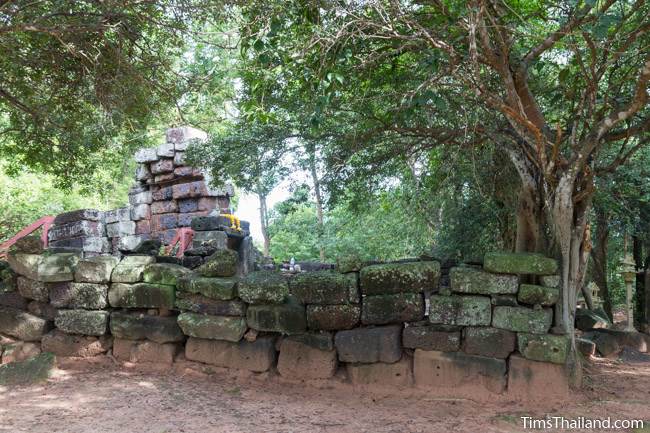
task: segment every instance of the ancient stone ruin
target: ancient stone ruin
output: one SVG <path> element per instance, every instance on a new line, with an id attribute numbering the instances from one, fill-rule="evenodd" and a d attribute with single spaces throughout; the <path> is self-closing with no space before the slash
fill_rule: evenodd
<path id="1" fill-rule="evenodd" d="M 250 236 L 227 215 L 232 189 L 212 190 L 201 173 L 181 164 L 186 138 L 197 136 L 190 129 L 170 130 L 167 145 L 139 153 L 138 185 L 132 190 L 130 207 L 105 213 L 83 210 L 58 216 L 49 248 L 44 250 L 39 237 L 24 238 L 11 248 L 7 263 L 0 262 L 0 334 L 4 336 L 2 362 L 21 361 L 43 352 L 62 357 L 90 357 L 111 353 L 119 362 L 173 364 L 180 359 L 257 373 L 272 371 L 292 380 L 346 380 L 355 385 L 422 388 L 433 394 L 448 397 L 526 399 L 567 397 L 568 379 L 565 364 L 569 346 L 568 337 L 550 333 L 559 294 L 556 260 L 533 254 L 491 253 L 485 256 L 483 266 L 453 266 L 441 285 L 441 266 L 438 261 L 418 259 L 389 263 L 363 263 L 352 257 L 340 258 L 336 268 L 295 273 L 262 269 L 253 257 Z M 194 229 L 193 245 L 179 258 L 140 248 L 142 240 L 157 238 L 166 241 L 179 226 Z"/>

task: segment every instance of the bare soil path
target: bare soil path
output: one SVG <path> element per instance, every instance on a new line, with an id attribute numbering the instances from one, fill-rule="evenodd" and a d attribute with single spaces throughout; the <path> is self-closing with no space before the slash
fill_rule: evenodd
<path id="1" fill-rule="evenodd" d="M 292 432 L 396 432 L 472 433 L 525 431 L 521 416 L 543 417 L 547 415 L 595 418 L 642 419 L 647 422 L 645 432 L 650 432 L 650 363 L 621 363 L 599 359 L 590 365 L 584 389 L 572 402 L 538 404 L 502 403 L 479 404 L 468 400 L 435 399 L 420 391 L 388 391 L 355 389 L 346 384 L 335 382 L 308 385 L 283 381 L 277 377 L 234 376 L 224 371 L 207 372 L 199 367 L 178 366 L 172 371 L 145 371 L 120 367 L 105 358 L 93 362 L 61 361 L 61 372 L 46 384 L 0 391 L 0 432 L 59 433 L 131 433 Z M 598 430 L 570 430 L 594 432 Z"/>

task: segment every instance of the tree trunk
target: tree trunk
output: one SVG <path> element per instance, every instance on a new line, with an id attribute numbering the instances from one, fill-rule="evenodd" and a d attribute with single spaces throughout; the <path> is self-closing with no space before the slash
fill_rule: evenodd
<path id="1" fill-rule="evenodd" d="M 263 253 L 265 257 L 270 257 L 270 239 L 268 231 L 268 215 L 266 199 L 266 195 L 258 191 L 258 198 L 260 202 L 260 216 L 261 228 L 263 239 Z"/>
<path id="2" fill-rule="evenodd" d="M 326 259 L 325 250 L 323 242 L 324 232 L 324 223 L 323 200 L 320 185 L 320 181 L 318 176 L 315 158 L 315 152 L 311 151 L 309 157 L 310 170 L 316 199 L 317 221 L 317 236 L 320 261 L 324 263 Z"/>
<path id="3" fill-rule="evenodd" d="M 596 223 L 595 244 L 591 255 L 593 262 L 593 277 L 595 282 L 599 289 L 600 296 L 603 300 L 603 308 L 611 320 L 613 320 L 612 304 L 611 297 L 608 286 L 607 269 L 607 257 L 609 234 L 609 219 L 604 209 L 597 206 L 595 207 Z"/>
<path id="4" fill-rule="evenodd" d="M 518 204 L 516 216 L 516 239 L 515 250 L 518 252 L 542 252 L 544 243 L 542 237 L 543 213 L 541 203 L 541 198 L 538 190 L 534 184 L 525 181 L 522 185 L 518 198 Z"/>
<path id="5" fill-rule="evenodd" d="M 645 300 L 645 280 L 643 272 L 644 268 L 643 257 L 643 245 L 641 239 L 635 235 L 632 237 L 633 241 L 633 255 L 635 263 L 636 276 L 635 281 L 634 312 L 634 320 L 635 324 L 639 324 L 646 323 L 645 310 L 644 312 Z"/>

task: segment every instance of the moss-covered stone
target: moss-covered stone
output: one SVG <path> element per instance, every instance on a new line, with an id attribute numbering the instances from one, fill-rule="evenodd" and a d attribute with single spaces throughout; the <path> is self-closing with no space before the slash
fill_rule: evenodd
<path id="1" fill-rule="evenodd" d="M 114 268 L 111 274 L 111 281 L 119 283 L 134 283 L 141 282 L 143 277 L 143 273 L 146 266 L 150 265 L 155 263 L 155 257 L 140 255 L 131 255 L 123 258 L 121 262 Z"/>
<path id="2" fill-rule="evenodd" d="M 337 272 L 343 273 L 358 272 L 362 268 L 363 264 L 362 260 L 356 255 L 346 255 L 337 257 Z"/>
<path id="3" fill-rule="evenodd" d="M 182 342 L 185 338 L 177 322 L 176 317 L 172 316 L 154 316 L 141 313 L 132 313 L 115 311 L 111 313 L 110 322 L 110 326 L 111 334 L 117 338 L 135 340 L 147 339 L 160 343 Z"/>
<path id="4" fill-rule="evenodd" d="M 7 262 L 0 260 L 0 293 L 5 293 L 14 292 L 17 287 L 17 275 L 13 271 Z"/>
<path id="5" fill-rule="evenodd" d="M 541 334 L 545 334 L 549 329 L 552 323 L 553 313 L 551 309 L 545 309 L 535 310 L 523 307 L 496 306 L 493 312 L 492 327 L 518 332 Z"/>
<path id="6" fill-rule="evenodd" d="M 393 263 L 373 265 L 362 268 L 360 274 L 360 285 L 361 293 L 365 295 L 372 295 L 411 292 L 421 292 L 434 289 L 437 287 L 440 275 L 440 264 L 436 261 L 424 261 L 420 262 Z"/>
<path id="7" fill-rule="evenodd" d="M 15 273 L 33 280 L 38 280 L 38 268 L 43 259 L 43 256 L 39 254 L 13 253 L 10 252 L 7 256 L 7 262 Z"/>
<path id="8" fill-rule="evenodd" d="M 47 287 L 45 283 L 27 278 L 23 277 L 17 277 L 17 288 L 20 295 L 27 299 L 45 302 L 49 302 L 49 292 Z"/>
<path id="9" fill-rule="evenodd" d="M 289 293 L 289 288 L 287 279 L 278 272 L 272 271 L 257 271 L 249 274 L 239 282 L 238 289 L 240 298 L 246 302 L 251 304 L 262 303 L 282 303 L 287 297 Z"/>
<path id="10" fill-rule="evenodd" d="M 32 358 L 24 361 L 5 364 L 0 366 L 0 386 L 12 386 L 25 385 L 43 382 L 47 380 L 52 374 L 55 367 L 56 359 L 54 354 L 50 353 L 42 353 Z"/>
<path id="11" fill-rule="evenodd" d="M 515 350 L 516 334 L 507 330 L 490 327 L 468 327 L 463 329 L 463 342 L 462 347 L 464 352 L 470 354 L 505 359 Z"/>
<path id="12" fill-rule="evenodd" d="M 129 284 L 113 283 L 110 287 L 108 293 L 109 304 L 113 307 L 132 308 L 166 308 L 170 309 L 174 308 L 175 290 L 173 286 L 144 283 Z"/>
<path id="13" fill-rule="evenodd" d="M 42 261 L 38 264 L 38 280 L 45 282 L 53 282 L 72 281 L 74 278 L 74 268 L 79 260 L 79 256 L 74 253 L 56 253 L 58 254 L 43 255 Z"/>
<path id="14" fill-rule="evenodd" d="M 559 288 L 560 284 L 560 276 L 558 275 L 548 275 L 544 276 L 540 276 L 540 285 L 548 287 Z"/>
<path id="15" fill-rule="evenodd" d="M 247 310 L 246 320 L 250 328 L 260 331 L 276 332 L 289 335 L 292 334 L 304 333 L 307 327 L 306 322 L 305 307 L 299 304 L 292 302 L 288 302 L 284 304 L 250 305 Z"/>
<path id="16" fill-rule="evenodd" d="M 491 320 L 491 301 L 489 297 L 477 296 L 450 296 L 432 295 L 430 299 L 430 304 L 429 319 L 431 323 L 436 324 L 467 326 L 476 326 L 489 325 Z"/>
<path id="17" fill-rule="evenodd" d="M 298 274 L 289 281 L 290 293 L 300 302 L 306 304 L 340 304 L 350 301 L 351 294 L 357 290 L 357 279 L 355 274 L 343 274 L 332 271 L 327 270 L 323 271 L 307 272 Z"/>
<path id="18" fill-rule="evenodd" d="M 414 349 L 433 350 L 447 352 L 456 351 L 460 348 L 461 335 L 460 328 L 446 327 L 435 325 L 410 325 L 404 328 L 402 335 L 402 343 L 404 347 Z"/>
<path id="19" fill-rule="evenodd" d="M 424 295 L 420 293 L 401 293 L 397 294 L 383 295 L 364 296 L 362 304 L 362 311 L 361 320 L 364 325 L 375 325 L 393 323 L 397 323 L 423 320 L 425 313 Z"/>
<path id="20" fill-rule="evenodd" d="M 223 300 L 231 300 L 237 297 L 237 278 L 204 277 L 193 274 L 179 278 L 177 288 L 182 291 L 202 295 L 212 299 Z"/>
<path id="21" fill-rule="evenodd" d="M 517 294 L 519 281 L 517 275 L 508 275 L 488 273 L 471 267 L 455 267 L 450 270 L 450 285 L 453 292 L 468 294 L 483 294 L 487 295 L 508 294 Z"/>
<path id="22" fill-rule="evenodd" d="M 540 254 L 532 253 L 518 253 L 494 252 L 485 254 L 483 268 L 489 272 L 508 274 L 553 275 L 557 273 L 558 265 L 555 259 L 546 257 Z"/>
<path id="23" fill-rule="evenodd" d="M 559 289 L 557 288 L 528 284 L 521 284 L 518 295 L 518 301 L 525 304 L 533 305 L 538 304 L 544 306 L 552 306 L 559 300 Z"/>
<path id="24" fill-rule="evenodd" d="M 201 275 L 207 277 L 231 277 L 236 275 L 239 258 L 238 254 L 236 251 L 228 249 L 220 249 L 206 259 L 205 263 L 195 270 Z"/>
<path id="25" fill-rule="evenodd" d="M 55 324 L 57 328 L 66 333 L 83 335 L 100 336 L 106 334 L 109 316 L 109 312 L 105 311 L 73 310 L 60 310 L 55 320 Z"/>
<path id="26" fill-rule="evenodd" d="M 566 336 L 545 334 L 540 335 L 536 334 L 519 333 L 517 336 L 518 348 L 521 355 L 526 358 L 532 360 L 560 364 L 564 364 L 568 355 L 570 346 L 570 340 Z"/>
<path id="27" fill-rule="evenodd" d="M 112 272 L 119 262 L 119 258 L 112 256 L 97 256 L 80 260 L 77 264 L 75 268 L 74 278 L 76 282 L 82 282 L 104 284 L 110 282 Z"/>
<path id="28" fill-rule="evenodd" d="M 23 341 L 39 341 L 51 328 L 52 323 L 48 321 L 36 316 L 17 309 L 6 307 L 0 307 L 0 333 L 11 336 Z"/>
<path id="29" fill-rule="evenodd" d="M 306 318 L 309 329 L 330 331 L 339 330 L 351 329 L 359 324 L 361 313 L 361 306 L 352 304 L 341 304 L 337 305 L 308 305 L 306 308 Z"/>
<path id="30" fill-rule="evenodd" d="M 224 301 L 208 298 L 202 295 L 195 294 L 184 292 L 176 292 L 176 298 L 175 302 L 176 308 L 182 311 L 187 311 L 204 314 L 226 316 L 245 316 L 247 305 L 243 302 L 239 300 Z"/>
<path id="31" fill-rule="evenodd" d="M 191 273 L 189 269 L 179 265 L 170 263 L 157 263 L 146 266 L 143 272 L 143 281 L 146 283 L 167 285 L 174 286 L 177 284 L 178 279 Z"/>
<path id="32" fill-rule="evenodd" d="M 207 339 L 222 340 L 234 342 L 238 342 L 243 336 L 247 328 L 245 318 L 228 316 L 213 316 L 187 312 L 183 312 L 178 317 L 178 323 L 184 334 L 193 337 Z"/>
<path id="33" fill-rule="evenodd" d="M 108 285 L 104 284 L 86 283 L 76 283 L 72 282 L 65 284 L 59 284 L 51 288 L 50 293 L 51 304 L 55 307 L 60 308 L 102 309 L 106 307 L 107 303 L 107 299 Z"/>

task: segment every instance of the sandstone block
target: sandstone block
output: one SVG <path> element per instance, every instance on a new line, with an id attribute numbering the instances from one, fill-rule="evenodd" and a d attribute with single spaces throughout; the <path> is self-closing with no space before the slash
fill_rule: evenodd
<path id="1" fill-rule="evenodd" d="M 173 159 L 169 158 L 164 158 L 150 164 L 150 169 L 151 173 L 155 175 L 173 172 L 174 166 Z"/>
<path id="2" fill-rule="evenodd" d="M 160 214 L 152 215 L 151 222 L 151 226 L 153 231 L 160 231 L 172 229 L 178 227 L 178 214 L 172 213 L 168 214 Z"/>
<path id="3" fill-rule="evenodd" d="M 163 143 L 156 148 L 156 153 L 158 157 L 160 157 L 173 158 L 174 154 L 174 144 L 172 143 Z"/>
<path id="4" fill-rule="evenodd" d="M 54 220 L 54 225 L 59 225 L 84 220 L 90 221 L 99 222 L 103 221 L 104 216 L 104 212 L 94 209 L 81 209 L 63 213 L 56 216 Z"/>
<path id="5" fill-rule="evenodd" d="M 85 253 L 107 253 L 111 252 L 111 247 L 110 243 L 106 237 L 95 237 L 93 236 L 89 237 L 84 236 L 80 237 L 65 239 L 49 242 L 48 249 L 52 252 L 64 252 L 81 250 Z"/>
<path id="6" fill-rule="evenodd" d="M 55 326 L 62 331 L 67 333 L 96 336 L 100 336 L 106 334 L 108 325 L 109 313 L 106 311 L 92 311 L 75 309 L 77 310 L 60 310 L 55 320 Z"/>
<path id="7" fill-rule="evenodd" d="M 283 340 L 281 346 L 278 361 L 277 369 L 280 374 L 285 377 L 295 379 L 325 379 L 333 377 L 338 366 L 336 350 L 328 350 L 328 351 L 317 349 L 297 341 L 287 340 Z"/>
<path id="8" fill-rule="evenodd" d="M 28 299 L 35 300 L 43 302 L 49 302 L 49 293 L 45 283 L 38 281 L 33 280 L 23 277 L 17 277 L 17 289 L 21 296 Z"/>
<path id="9" fill-rule="evenodd" d="M 352 274 L 347 275 L 331 271 L 316 271 L 314 272 L 306 272 L 298 274 L 290 280 L 290 293 L 300 302 L 306 304 L 342 304 L 348 302 L 357 297 L 357 286 L 356 275 Z"/>
<path id="10" fill-rule="evenodd" d="M 414 356 L 414 380 L 417 387 L 426 388 L 430 390 L 432 394 L 448 397 L 461 397 L 475 399 L 487 398 L 491 395 L 504 393 L 506 386 L 506 362 L 503 360 L 479 356 L 469 355 L 462 352 L 450 352 L 426 351 L 416 348 Z"/>
<path id="11" fill-rule="evenodd" d="M 515 275 L 506 275 L 489 273 L 470 267 L 455 267 L 450 270 L 450 284 L 453 292 L 468 294 L 482 294 L 486 295 L 501 294 L 517 294 L 519 283 L 519 277 Z"/>
<path id="12" fill-rule="evenodd" d="M 0 306 L 8 307 L 17 309 L 22 310 L 26 310 L 28 302 L 27 299 L 21 296 L 19 292 L 10 292 L 8 293 L 0 293 Z"/>
<path id="13" fill-rule="evenodd" d="M 205 263 L 197 269 L 197 272 L 204 277 L 233 277 L 237 272 L 237 266 L 239 259 L 238 253 L 236 251 L 228 249 L 217 250 L 217 251 L 206 259 Z"/>
<path id="14" fill-rule="evenodd" d="M 190 143 L 203 141 L 207 139 L 207 133 L 195 128 L 187 126 L 181 126 L 183 127 L 171 128 L 166 131 L 166 140 L 167 142 L 175 145 L 176 150 L 185 150 Z"/>
<path id="15" fill-rule="evenodd" d="M 383 362 L 368 364 L 347 364 L 346 367 L 349 378 L 354 385 L 372 385 L 386 387 L 395 387 L 400 388 L 413 386 L 412 358 L 403 357 L 400 361 L 393 363 L 381 363 Z"/>
<path id="16" fill-rule="evenodd" d="M 362 260 L 356 255 L 337 256 L 337 266 L 336 268 L 338 272 L 345 273 L 356 272 L 360 271 L 363 266 Z"/>
<path id="17" fill-rule="evenodd" d="M 198 211 L 196 212 L 180 213 L 178 216 L 178 226 L 181 227 L 187 227 L 191 226 L 191 222 L 194 218 L 207 215 L 207 211 Z"/>
<path id="18" fill-rule="evenodd" d="M 150 363 L 172 365 L 177 353 L 181 350 L 181 346 L 177 343 L 159 343 L 152 341 L 138 341 L 115 338 L 113 344 L 113 356 L 117 359 L 121 361 L 136 363 Z"/>
<path id="19" fill-rule="evenodd" d="M 51 303 L 54 307 L 61 308 L 86 309 L 104 309 L 107 305 L 107 299 L 108 285 L 104 284 L 86 283 L 76 283 L 72 282 L 68 284 L 59 284 L 52 288 L 50 294 Z"/>
<path id="20" fill-rule="evenodd" d="M 489 327 L 468 327 L 463 329 L 463 352 L 470 354 L 503 359 L 508 357 L 515 349 L 516 334 L 506 330 Z"/>
<path id="21" fill-rule="evenodd" d="M 508 274 L 552 275 L 557 274 L 558 266 L 556 260 L 536 253 L 517 253 L 493 252 L 485 254 L 484 261 L 484 269 L 489 272 Z"/>
<path id="22" fill-rule="evenodd" d="M 498 306 L 494 308 L 492 324 L 493 327 L 518 332 L 541 334 L 545 334 L 549 329 L 552 323 L 553 313 L 551 309 L 534 310 L 526 307 L 518 307 Z"/>
<path id="23" fill-rule="evenodd" d="M 359 305 L 347 304 L 341 304 L 339 305 L 308 305 L 306 308 L 306 318 L 309 329 L 320 330 L 343 330 L 353 328 L 359 324 L 361 313 L 361 309 Z"/>
<path id="24" fill-rule="evenodd" d="M 426 325 L 418 326 L 411 325 L 404 328 L 402 335 L 402 343 L 405 348 L 442 351 L 445 352 L 458 351 L 460 347 L 461 335 L 460 328 L 458 327 L 439 325 Z"/>
<path id="25" fill-rule="evenodd" d="M 246 304 L 238 300 L 226 301 L 217 300 L 200 295 L 183 292 L 176 292 L 176 298 L 175 305 L 178 310 L 187 311 L 204 314 L 220 316 L 245 316 L 246 312 Z"/>
<path id="26" fill-rule="evenodd" d="M 278 332 L 284 334 L 292 334 L 301 333 L 306 330 L 306 324 L 305 307 L 301 305 L 291 302 L 283 304 L 248 305 L 246 316 L 246 321 L 249 327 L 259 331 Z"/>
<path id="27" fill-rule="evenodd" d="M 182 266 L 169 263 L 156 263 L 146 266 L 143 272 L 143 281 L 146 283 L 168 285 L 175 286 L 179 278 L 189 275 L 192 271 Z"/>
<path id="28" fill-rule="evenodd" d="M 360 328 L 338 332 L 335 336 L 335 345 L 338 352 L 339 360 L 343 362 L 362 363 L 369 363 L 378 362 L 393 363 L 398 361 L 401 357 L 402 352 L 401 347 L 401 335 L 402 327 L 398 325 L 391 325 L 387 326 L 370 328 Z"/>
<path id="29" fill-rule="evenodd" d="M 146 234 L 150 234 L 151 232 L 151 227 L 150 220 L 142 220 L 136 222 L 136 227 L 135 231 L 136 235 Z"/>
<path id="30" fill-rule="evenodd" d="M 220 300 L 231 300 L 237 297 L 237 279 L 233 278 L 203 277 L 195 275 L 189 275 L 179 278 L 177 283 L 178 289 L 189 293 L 200 294 L 209 298 Z"/>
<path id="31" fill-rule="evenodd" d="M 43 336 L 41 343 L 42 350 L 45 352 L 51 352 L 58 356 L 67 357 L 92 357 L 100 355 L 107 352 L 112 346 L 113 339 L 109 336 L 102 336 L 98 337 L 68 334 L 56 329 Z"/>
<path id="32" fill-rule="evenodd" d="M 176 200 L 167 200 L 165 201 L 154 201 L 151 205 L 151 213 L 156 214 L 175 213 L 179 211 L 178 204 Z"/>
<path id="33" fill-rule="evenodd" d="M 50 304 L 42 302 L 36 301 L 32 301 L 27 305 L 27 309 L 30 313 L 34 315 L 42 318 L 49 321 L 53 321 L 56 317 L 58 313 L 58 309 Z"/>
<path id="34" fill-rule="evenodd" d="M 136 168 L 135 178 L 137 182 L 138 181 L 142 182 L 148 180 L 152 178 L 152 174 L 151 173 L 148 165 L 144 164 L 138 164 Z"/>
<path id="35" fill-rule="evenodd" d="M 136 162 L 141 164 L 145 163 L 149 163 L 157 161 L 158 157 L 156 148 L 147 148 L 145 149 L 141 149 L 136 152 L 135 157 Z"/>
<path id="36" fill-rule="evenodd" d="M 124 221 L 130 221 L 130 208 L 129 206 L 117 209 L 108 211 L 105 212 L 105 223 L 108 224 Z"/>
<path id="37" fill-rule="evenodd" d="M 283 341 L 294 341 L 322 351 L 331 351 L 335 349 L 333 337 L 333 334 L 328 332 L 307 332 L 305 333 L 292 335 L 283 337 Z"/>
<path id="38" fill-rule="evenodd" d="M 183 312 L 178 317 L 178 323 L 184 334 L 193 337 L 208 339 L 224 340 L 235 342 L 240 341 L 247 329 L 245 318 L 229 316 L 211 316 L 188 312 Z"/>
<path id="39" fill-rule="evenodd" d="M 51 322 L 47 321 L 43 319 L 23 311 L 7 307 L 0 307 L 0 333 L 11 336 L 23 341 L 39 341 L 43 335 L 51 329 Z"/>
<path id="40" fill-rule="evenodd" d="M 202 232 L 198 231 L 194 233 L 193 244 L 193 248 L 204 246 L 210 246 L 216 249 L 226 249 L 228 240 L 227 234 L 223 231 L 206 231 Z M 193 218 L 192 221 L 196 220 L 196 218 Z"/>
<path id="41" fill-rule="evenodd" d="M 160 189 L 152 189 L 152 199 L 156 201 L 168 201 L 172 200 L 172 187 L 170 186 L 165 186 L 161 187 L 157 187 Z"/>
<path id="42" fill-rule="evenodd" d="M 440 275 L 440 264 L 436 261 L 421 261 L 423 262 L 395 263 L 373 265 L 362 268 L 360 274 L 360 285 L 361 293 L 365 295 L 370 295 L 412 292 L 421 292 L 436 289 Z"/>
<path id="43" fill-rule="evenodd" d="M 128 283 L 133 283 L 142 281 L 143 274 L 145 266 L 155 263 L 155 258 L 150 256 L 141 256 L 131 255 L 125 257 L 114 269 L 111 276 L 111 282 Z"/>
<path id="44" fill-rule="evenodd" d="M 176 317 L 172 316 L 155 316 L 134 312 L 123 312 L 115 311 L 111 313 L 110 326 L 111 334 L 117 338 L 135 340 L 147 339 L 159 343 L 182 342 L 185 338 L 183 333 L 178 325 Z"/>
<path id="45" fill-rule="evenodd" d="M 481 296 L 450 296 L 432 295 L 430 298 L 430 304 L 429 319 L 431 323 L 438 324 L 469 326 L 476 326 L 489 325 L 491 320 L 491 303 L 490 298 Z"/>
<path id="46" fill-rule="evenodd" d="M 522 284 L 519 290 L 518 297 L 518 301 L 525 304 L 534 305 L 538 304 L 544 306 L 552 306 L 559 300 L 559 289 L 550 287 L 528 284 Z"/>
<path id="47" fill-rule="evenodd" d="M 289 293 L 289 289 L 287 279 L 278 272 L 268 271 L 257 271 L 249 274 L 242 279 L 238 285 L 239 296 L 244 301 L 251 304 L 260 303 L 281 303 L 285 300 Z"/>
<path id="48" fill-rule="evenodd" d="M 7 256 L 7 262 L 13 271 L 17 274 L 28 278 L 32 280 L 38 280 L 38 267 L 43 259 L 42 255 L 19 253 L 10 253 Z"/>
<path id="49" fill-rule="evenodd" d="M 143 283 L 130 284 L 114 283 L 110 287 L 108 293 L 108 299 L 109 303 L 112 307 L 131 308 L 165 308 L 174 309 L 175 291 L 174 286 Z"/>
<path id="50" fill-rule="evenodd" d="M 399 294 L 363 296 L 361 322 L 366 325 L 377 324 L 399 323 L 410 321 L 418 321 L 424 318 L 425 310 L 424 297 L 422 293 L 397 293 Z"/>
<path id="51" fill-rule="evenodd" d="M 175 199 L 193 198 L 202 196 L 207 195 L 207 190 L 204 181 L 193 181 L 195 182 L 190 182 L 178 184 L 172 186 L 172 197 Z"/>
<path id="52" fill-rule="evenodd" d="M 565 399 L 569 397 L 569 385 L 568 376 L 564 367 L 560 365 L 549 363 L 530 360 L 514 355 L 509 358 L 508 381 L 508 396 L 516 401 L 553 401 Z"/>
<path id="53" fill-rule="evenodd" d="M 115 223 L 107 224 L 106 227 L 107 237 L 119 237 L 131 235 L 135 234 L 135 221 L 121 221 Z"/>
<path id="54" fill-rule="evenodd" d="M 84 220 L 80 221 L 71 222 L 64 224 L 58 224 L 51 227 L 48 233 L 49 241 L 55 241 L 63 239 L 85 236 L 89 236 L 100 237 L 104 236 L 104 224 L 98 221 L 91 221 Z"/>
<path id="55" fill-rule="evenodd" d="M 536 361 L 549 362 L 564 365 L 566 361 L 570 348 L 570 339 L 563 335 L 537 334 L 518 333 L 517 336 L 518 349 L 521 355 L 525 358 Z"/>
<path id="56" fill-rule="evenodd" d="M 76 282 L 96 283 L 104 284 L 110 282 L 111 274 L 113 270 L 119 262 L 119 258 L 112 256 L 97 256 L 80 260 L 77 264 L 75 268 L 74 278 Z"/>
<path id="57" fill-rule="evenodd" d="M 131 219 L 134 221 L 147 220 L 151 218 L 151 212 L 149 204 L 139 204 L 131 207 Z M 135 235 L 135 228 L 133 233 Z"/>
<path id="58" fill-rule="evenodd" d="M 74 269 L 79 259 L 79 255 L 72 253 L 56 253 L 58 254 L 44 255 L 42 260 L 38 265 L 38 280 L 45 282 L 53 282 L 72 281 L 74 277 Z"/>
<path id="59" fill-rule="evenodd" d="M 236 343 L 220 340 L 212 340 L 190 337 L 186 344 L 185 351 L 185 355 L 188 360 L 201 362 L 227 368 L 233 368 L 261 372 L 267 371 L 272 367 L 276 359 L 275 340 L 273 337 L 262 337 L 258 338 L 253 342 L 249 342 L 245 340 Z"/>

